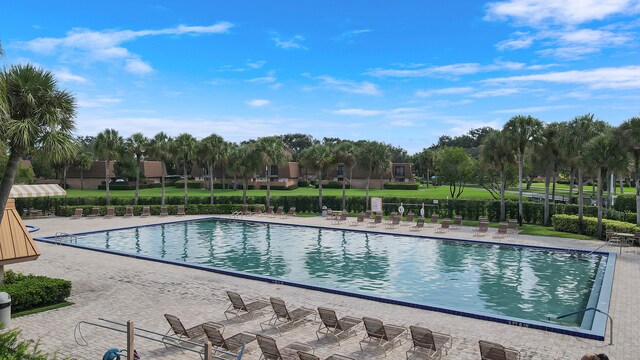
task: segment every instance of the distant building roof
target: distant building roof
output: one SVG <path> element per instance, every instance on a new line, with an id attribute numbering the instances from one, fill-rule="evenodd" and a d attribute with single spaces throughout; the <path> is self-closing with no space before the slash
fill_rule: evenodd
<path id="1" fill-rule="evenodd" d="M 165 168 L 163 172 L 162 161 L 143 161 L 140 165 L 140 169 L 146 178 L 161 178 L 164 172 L 165 177 L 167 174 Z"/>
<path id="2" fill-rule="evenodd" d="M 105 160 L 95 160 L 91 165 L 90 169 L 84 170 L 83 175 L 84 178 L 94 178 L 105 179 Z M 80 169 L 72 166 L 68 169 L 67 174 L 67 178 L 80 178 Z M 114 166 L 114 161 L 111 161 L 109 165 L 109 178 L 115 177 Z"/>

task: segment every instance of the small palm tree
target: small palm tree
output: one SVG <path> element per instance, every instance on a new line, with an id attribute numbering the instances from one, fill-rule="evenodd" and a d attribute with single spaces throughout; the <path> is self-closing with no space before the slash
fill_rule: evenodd
<path id="1" fill-rule="evenodd" d="M 136 177 L 134 197 L 134 205 L 138 204 L 139 193 L 140 177 L 140 167 L 142 159 L 148 149 L 150 144 L 150 140 L 141 133 L 139 132 L 133 134 L 128 138 L 126 142 L 126 146 L 127 150 L 135 156 L 136 162 Z"/>
<path id="2" fill-rule="evenodd" d="M 74 166 L 80 171 L 80 180 L 81 190 L 84 190 L 84 171 L 88 170 L 91 168 L 93 161 L 93 157 L 91 153 L 86 151 L 84 152 L 80 152 L 76 157 L 74 162 Z"/>
<path id="3" fill-rule="evenodd" d="M 518 158 L 519 195 L 518 208 L 518 221 L 521 226 L 522 224 L 523 212 L 523 198 L 522 194 L 524 158 L 524 155 L 526 148 L 539 141 L 539 136 L 543 128 L 542 122 L 539 120 L 531 116 L 523 116 L 519 115 L 511 118 L 505 125 L 503 130 L 511 139 L 511 141 L 516 150 Z"/>
<path id="4" fill-rule="evenodd" d="M 506 173 L 516 162 L 516 156 L 513 148 L 508 142 L 509 138 L 499 131 L 494 131 L 486 135 L 480 148 L 480 162 L 489 166 L 499 173 L 500 182 L 499 186 L 500 190 L 500 221 L 506 221 L 506 203 L 505 199 L 506 179 Z"/>
<path id="5" fill-rule="evenodd" d="M 192 165 L 196 157 L 196 152 L 198 145 L 197 139 L 188 133 L 179 134 L 171 144 L 171 149 L 177 165 L 182 166 L 184 183 L 184 201 L 185 207 L 188 203 L 188 170 Z"/>
<path id="6" fill-rule="evenodd" d="M 322 191 L 322 175 L 331 165 L 335 163 L 333 155 L 328 146 L 317 144 L 303 150 L 300 154 L 300 161 L 305 168 L 316 170 L 318 178 L 319 198 L 319 209 L 322 209 L 323 204 Z"/>
<path id="7" fill-rule="evenodd" d="M 415 155 L 417 168 L 419 169 L 420 173 L 426 181 L 427 188 L 429 187 L 430 179 L 430 172 L 433 168 L 434 158 L 434 150 L 425 148 L 419 153 Z"/>
<path id="8" fill-rule="evenodd" d="M 262 166 L 262 155 L 256 148 L 256 143 L 247 143 L 242 145 L 232 148 L 229 155 L 229 164 L 230 162 L 229 170 L 235 175 L 241 176 L 243 181 L 243 204 L 247 204 L 246 198 L 246 193 L 249 179 L 254 177 L 257 169 Z"/>
<path id="9" fill-rule="evenodd" d="M 635 180 L 636 194 L 636 209 L 640 209 L 640 133 L 640 117 L 633 117 L 620 125 L 620 133 L 622 134 L 621 143 L 624 144 L 625 150 L 631 155 L 632 159 Z M 636 210 L 636 224 L 640 227 L 640 211 Z"/>
<path id="10" fill-rule="evenodd" d="M 287 163 L 291 157 L 290 153 L 287 151 L 281 139 L 275 136 L 267 137 L 260 138 L 256 141 L 255 148 L 261 156 L 262 160 L 262 164 L 261 165 L 266 167 L 267 184 L 266 205 L 268 208 L 270 205 L 270 194 L 271 172 L 271 167 L 275 166 L 279 167 Z"/>
<path id="11" fill-rule="evenodd" d="M 4 214 L 4 210 L 14 181 L 20 159 L 28 152 L 33 152 L 42 156 L 54 164 L 70 157 L 74 150 L 74 142 L 72 136 L 72 132 L 74 128 L 75 106 L 75 99 L 70 93 L 59 89 L 56 80 L 51 72 L 26 64 L 28 65 L 15 65 L 6 70 L 0 71 L 0 142 L 6 144 L 9 157 L 3 178 L 0 184 L 0 223 Z"/>
<path id="12" fill-rule="evenodd" d="M 161 204 L 165 206 L 165 192 L 166 162 L 170 160 L 171 156 L 170 151 L 170 144 L 172 140 L 167 134 L 163 132 L 159 132 L 150 140 L 148 153 L 151 157 L 160 161 L 162 169 L 161 170 Z"/>
<path id="13" fill-rule="evenodd" d="M 99 159 L 105 160 L 105 178 L 106 200 L 108 206 L 110 203 L 110 178 L 109 173 L 111 161 L 118 159 L 122 151 L 124 144 L 123 138 L 119 134 L 117 130 L 113 129 L 107 129 L 97 135 L 94 145 L 95 147 L 95 152 Z"/>
<path id="14" fill-rule="evenodd" d="M 337 145 L 334 149 L 334 158 L 335 162 L 343 165 L 345 169 L 349 167 L 349 179 L 351 183 L 351 180 L 353 169 L 356 163 L 356 157 L 357 149 L 354 143 L 349 141 L 343 141 Z M 342 182 L 342 210 L 346 212 L 346 177 L 343 173 Z"/>
<path id="15" fill-rule="evenodd" d="M 222 137 L 216 134 L 212 134 L 200 141 L 199 146 L 197 151 L 198 157 L 206 166 L 209 177 L 210 193 L 210 204 L 214 204 L 214 190 L 213 175 L 214 167 L 221 162 L 225 148 L 226 143 Z"/>
<path id="16" fill-rule="evenodd" d="M 365 208 L 369 209 L 369 194 L 370 180 L 373 173 L 381 173 L 388 170 L 390 165 L 391 154 L 388 145 L 374 141 L 367 141 L 360 144 L 356 156 L 357 162 L 356 160 L 357 165 L 367 171 L 367 175 L 365 193 L 365 202 L 366 200 Z"/>

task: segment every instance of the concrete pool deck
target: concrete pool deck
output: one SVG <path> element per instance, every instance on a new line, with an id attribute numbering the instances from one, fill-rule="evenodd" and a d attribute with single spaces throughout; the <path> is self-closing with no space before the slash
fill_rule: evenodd
<path id="1" fill-rule="evenodd" d="M 162 314 L 169 313 L 179 316 L 188 327 L 206 321 L 218 321 L 226 325 L 225 335 L 229 336 L 241 331 L 259 332 L 259 323 L 269 318 L 264 316 L 246 322 L 226 321 L 222 313 L 228 305 L 225 290 L 237 291 L 248 299 L 265 299 L 272 295 L 283 298 L 290 307 L 308 307 L 327 306 L 335 309 L 339 316 L 376 316 L 386 323 L 402 325 L 419 325 L 454 336 L 453 347 L 446 359 L 479 359 L 478 340 L 494 341 L 521 351 L 524 359 L 579 359 L 586 352 L 603 352 L 613 359 L 638 359 L 640 352 L 639 331 L 640 313 L 636 310 L 640 292 L 640 252 L 638 248 L 623 249 L 623 254 L 618 256 L 610 309 L 614 322 L 614 346 L 608 346 L 609 329 L 603 342 L 469 318 L 428 311 L 234 277 L 171 265 L 38 242 L 43 255 L 37 261 L 7 266 L 11 270 L 65 278 L 73 282 L 71 301 L 75 305 L 56 310 L 14 319 L 12 325 L 22 328 L 25 338 L 40 339 L 42 349 L 75 359 L 98 359 L 109 347 L 125 347 L 124 335 L 88 327 L 82 327 L 89 346 L 81 347 L 75 343 L 73 333 L 75 325 L 81 320 L 97 322 L 99 317 L 120 321 L 134 320 L 138 327 L 163 332 L 169 328 Z M 192 219 L 207 218 L 202 216 L 95 219 L 44 218 L 25 222 L 42 228 L 33 235 L 37 237 L 51 236 L 58 232 L 77 233 Z M 316 353 L 322 358 L 337 353 L 360 359 L 383 358 L 382 354 L 370 351 L 361 351 L 357 343 L 363 332 L 339 345 L 329 340 L 318 341 L 315 336 L 316 323 L 286 333 L 281 337 L 269 332 L 282 347 L 294 341 L 301 341 L 316 346 Z M 490 235 L 481 240 L 594 251 L 603 242 L 519 235 L 503 239 L 493 239 Z M 186 353 L 144 340 L 139 340 L 136 347 L 144 359 L 199 359 L 195 353 Z M 323 218 L 278 218 L 256 217 L 259 221 L 353 229 L 347 224 L 336 225 Z M 420 235 L 472 239 L 472 227 L 435 235 L 433 229 L 422 231 Z M 390 353 L 388 359 L 403 359 L 410 344 L 406 343 Z M 406 226 L 390 230 L 380 226 L 373 231 L 414 234 Z M 242 358 L 258 360 L 260 353 L 256 343 L 248 345 L 252 353 Z M 605 246 L 604 251 L 618 251 Z M 358 226 L 359 230 L 370 230 L 364 226 Z"/>

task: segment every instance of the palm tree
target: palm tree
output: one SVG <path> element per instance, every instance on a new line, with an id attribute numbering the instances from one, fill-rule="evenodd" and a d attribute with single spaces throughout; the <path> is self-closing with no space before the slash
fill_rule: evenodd
<path id="1" fill-rule="evenodd" d="M 256 149 L 256 143 L 246 143 L 242 145 L 232 148 L 229 154 L 229 162 L 230 164 L 229 169 L 234 175 L 240 175 L 243 180 L 243 204 L 247 205 L 246 194 L 248 183 L 248 179 L 254 177 L 257 169 L 262 165 L 262 155 Z"/>
<path id="2" fill-rule="evenodd" d="M 291 157 L 290 153 L 287 151 L 281 139 L 275 136 L 259 138 L 256 142 L 256 151 L 261 154 L 262 162 L 262 166 L 266 167 L 267 184 L 266 205 L 268 208 L 270 205 L 270 196 L 271 170 L 272 166 L 278 167 L 287 163 Z"/>
<path id="3" fill-rule="evenodd" d="M 389 169 L 391 155 L 388 145 L 375 141 L 367 141 L 360 144 L 356 156 L 357 162 L 356 160 L 357 165 L 367 171 L 366 192 L 365 200 L 366 202 L 365 207 L 368 211 L 369 205 L 369 192 L 370 180 L 373 173 L 381 173 Z"/>
<path id="4" fill-rule="evenodd" d="M 121 150 L 124 144 L 123 138 L 119 134 L 117 130 L 113 129 L 106 129 L 97 135 L 94 145 L 95 147 L 94 151 L 98 158 L 105 161 L 105 178 L 106 200 L 108 206 L 110 203 L 110 183 L 109 170 L 111 161 L 118 159 L 122 151 Z"/>
<path id="5" fill-rule="evenodd" d="M 620 131 L 622 135 L 621 141 L 624 146 L 626 151 L 631 155 L 632 159 L 636 191 L 636 224 L 640 227 L 640 117 L 633 117 L 620 125 Z"/>
<path id="6" fill-rule="evenodd" d="M 319 209 L 322 209 L 323 204 L 322 195 L 322 175 L 334 162 L 334 158 L 332 152 L 328 146 L 319 144 L 316 144 L 302 151 L 299 156 L 301 164 L 306 168 L 316 170 L 318 178 L 319 198 Z"/>
<path id="7" fill-rule="evenodd" d="M 564 133 L 561 142 L 563 145 L 563 152 L 571 164 L 572 162 L 577 170 L 578 190 L 578 225 L 579 223 L 578 233 L 582 234 L 583 227 L 584 201 L 584 193 L 583 188 L 584 174 L 586 169 L 582 160 L 585 148 L 585 144 L 594 137 L 605 129 L 605 123 L 594 119 L 594 114 L 586 114 L 577 117 L 570 121 L 568 125 L 568 131 Z"/>
<path id="8" fill-rule="evenodd" d="M 226 143 L 222 137 L 216 134 L 212 134 L 200 141 L 198 149 L 198 157 L 206 166 L 209 177 L 210 193 L 210 204 L 214 204 L 214 192 L 213 173 L 215 165 L 220 163 L 226 151 Z"/>
<path id="9" fill-rule="evenodd" d="M 540 170 L 544 172 L 545 182 L 545 192 L 544 207 L 543 226 L 549 226 L 550 222 L 550 216 L 549 197 L 550 193 L 549 189 L 552 176 L 555 184 L 555 172 L 558 167 L 560 149 L 558 142 L 561 131 L 559 123 L 550 123 L 545 125 L 540 135 L 540 141 L 536 145 L 534 149 L 533 156 L 534 162 Z"/>
<path id="10" fill-rule="evenodd" d="M 416 161 L 416 166 L 419 170 L 419 175 L 422 175 L 425 180 L 426 178 L 426 185 L 428 189 L 430 181 L 430 172 L 433 167 L 434 155 L 434 150 L 425 148 L 419 153 L 415 155 Z"/>
<path id="11" fill-rule="evenodd" d="M 88 170 L 91 168 L 93 161 L 93 157 L 91 153 L 85 151 L 78 154 L 75 159 L 74 164 L 75 167 L 80 170 L 80 178 L 81 190 L 84 190 L 84 171 Z"/>
<path id="12" fill-rule="evenodd" d="M 148 153 L 151 157 L 156 159 L 161 162 L 161 205 L 165 205 L 165 181 L 166 167 L 166 163 L 171 157 L 170 150 L 170 144 L 172 140 L 167 134 L 163 132 L 159 132 L 150 140 Z"/>
<path id="13" fill-rule="evenodd" d="M 597 185 L 597 212 L 598 216 L 597 229 L 597 235 L 599 239 L 602 235 L 603 199 L 603 188 L 602 190 L 603 177 L 611 167 L 615 167 L 617 164 L 629 162 L 624 149 L 618 138 L 619 134 L 614 133 L 614 131 L 609 130 L 604 133 L 596 136 L 589 141 L 585 146 L 582 162 L 585 167 L 596 171 Z"/>
<path id="14" fill-rule="evenodd" d="M 334 149 L 334 159 L 336 163 L 341 163 L 345 169 L 349 167 L 349 179 L 351 183 L 352 172 L 354 167 L 356 163 L 356 154 L 357 150 L 355 144 L 349 141 L 343 141 L 337 145 Z M 342 210 L 345 211 L 346 209 L 346 174 L 343 174 L 342 181 Z"/>
<path id="15" fill-rule="evenodd" d="M 513 147 L 508 143 L 509 138 L 500 131 L 493 131 L 486 135 L 480 147 L 480 161 L 483 165 L 487 165 L 499 173 L 500 203 L 500 221 L 506 221 L 506 209 L 505 192 L 507 179 L 506 176 L 507 171 L 516 163 L 516 156 Z"/>
<path id="16" fill-rule="evenodd" d="M 198 145 L 198 139 L 187 133 L 182 133 L 175 138 L 171 143 L 171 152 L 172 152 L 177 165 L 182 166 L 183 171 L 184 191 L 184 201 L 185 207 L 188 203 L 188 170 L 192 165 L 196 157 L 196 152 Z"/>
<path id="17" fill-rule="evenodd" d="M 9 155 L 5 171 L 0 186 L 0 223 L 4 214 L 4 210 L 13 184 L 20 160 L 26 152 L 33 152 L 42 156 L 54 163 L 69 157 L 73 153 L 74 147 L 72 132 L 74 130 L 75 100 L 72 94 L 58 88 L 56 80 L 51 72 L 26 64 L 28 65 L 15 65 L 6 70 L 0 72 L 0 98 L 4 98 L 0 103 L 0 142 L 5 144 Z"/>
<path id="18" fill-rule="evenodd" d="M 126 144 L 128 151 L 134 155 L 136 160 L 136 177 L 134 197 L 134 205 L 138 204 L 139 191 L 140 179 L 140 167 L 142 159 L 148 149 L 150 144 L 150 140 L 141 133 L 139 132 L 133 134 L 127 139 Z"/>
<path id="19" fill-rule="evenodd" d="M 518 206 L 518 224 L 522 226 L 523 210 L 522 187 L 524 159 L 524 154 L 527 147 L 537 142 L 543 126 L 541 121 L 531 116 L 525 116 L 519 115 L 511 118 L 505 125 L 503 130 L 511 139 L 512 143 L 516 150 L 518 158 L 519 197 Z"/>

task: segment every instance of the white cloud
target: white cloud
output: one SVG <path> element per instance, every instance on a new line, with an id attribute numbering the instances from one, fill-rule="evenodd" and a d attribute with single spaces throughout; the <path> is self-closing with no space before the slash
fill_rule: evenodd
<path id="1" fill-rule="evenodd" d="M 572 25 L 577 25 L 596 20 L 601 20 L 614 15 L 637 13 L 640 9 L 640 1 L 635 0 L 511 0 L 488 3 L 487 8 L 486 20 L 498 20 L 513 19 L 516 23 L 533 26 L 545 25 L 549 23 Z"/>
<path id="2" fill-rule="evenodd" d="M 271 101 L 264 99 L 254 99 L 244 102 L 249 106 L 254 108 L 258 108 L 267 106 L 271 104 Z"/>
<path id="3" fill-rule="evenodd" d="M 478 98 L 493 97 L 500 97 L 507 96 L 519 93 L 523 91 L 523 89 L 519 88 L 498 88 L 500 89 L 485 90 L 475 93 L 470 96 Z"/>
<path id="4" fill-rule="evenodd" d="M 472 87 L 448 87 L 450 88 L 445 88 L 429 90 L 417 90 L 414 94 L 418 97 L 428 97 L 434 95 L 450 95 L 463 94 L 468 93 L 473 91 L 475 89 Z"/>
<path id="5" fill-rule="evenodd" d="M 305 90 L 312 90 L 316 88 L 324 88 L 331 89 L 347 93 L 372 96 L 378 96 L 382 95 L 382 92 L 377 85 L 367 81 L 357 82 L 357 81 L 337 79 L 327 75 L 313 77 L 308 74 L 302 74 L 319 82 L 318 86 L 314 87 L 306 87 Z"/>
<path id="6" fill-rule="evenodd" d="M 300 35 L 296 35 L 291 38 L 287 39 L 282 39 L 279 37 L 273 37 L 272 39 L 277 47 L 284 49 L 300 49 L 307 50 L 309 49 L 300 43 L 306 39 Z"/>
<path id="7" fill-rule="evenodd" d="M 584 85 L 594 89 L 612 89 L 616 90 L 629 89 L 640 89 L 640 66 L 627 66 L 625 67 L 613 67 L 599 68 L 588 70 L 577 70 L 529 75 L 495 78 L 484 80 L 485 83 L 511 83 L 534 82 L 541 82 L 565 84 L 573 84 Z"/>
<path id="8" fill-rule="evenodd" d="M 344 32 L 336 37 L 336 40 L 341 41 L 345 41 L 350 43 L 354 41 L 354 38 L 361 34 L 368 33 L 372 31 L 371 29 L 355 29 L 357 30 L 352 30 Z"/>
<path id="9" fill-rule="evenodd" d="M 249 60 L 248 60 L 246 64 L 248 68 L 253 69 L 259 69 L 263 67 L 266 63 L 267 62 L 263 60 L 251 62 L 253 61 Z"/>
<path id="10" fill-rule="evenodd" d="M 122 45 L 140 38 L 152 36 L 171 35 L 197 35 L 226 33 L 233 25 L 228 22 L 220 22 L 209 26 L 190 26 L 180 25 L 176 27 L 154 30 L 112 30 L 96 31 L 88 29 L 74 29 L 68 32 L 65 37 L 57 38 L 38 38 L 23 42 L 18 42 L 16 46 L 36 53 L 53 55 L 57 54 L 69 61 L 98 62 L 108 62 L 121 60 L 127 70 L 135 73 L 142 74 L 152 71 L 151 66 L 143 61 L 139 55 L 133 54 Z"/>
<path id="11" fill-rule="evenodd" d="M 528 32 L 516 32 L 512 34 L 512 39 L 502 41 L 496 44 L 496 48 L 499 50 L 512 50 L 523 49 L 531 47 L 534 43 L 535 37 L 530 35 Z"/>
<path id="12" fill-rule="evenodd" d="M 275 76 L 275 71 L 269 71 L 266 76 L 262 77 L 259 77 L 246 80 L 246 82 L 258 84 L 271 84 L 277 82 L 277 78 Z"/>
<path id="13" fill-rule="evenodd" d="M 110 97 L 106 96 L 93 98 L 92 99 L 88 99 L 83 96 L 79 96 L 79 99 L 77 105 L 81 108 L 102 108 L 117 104 L 122 102 L 122 99 L 118 98 Z"/>
<path id="14" fill-rule="evenodd" d="M 383 114 L 383 111 L 377 110 L 371 110 L 356 108 L 352 108 L 348 109 L 341 109 L 333 111 L 332 113 L 337 115 L 358 116 L 366 117 L 369 116 L 377 116 Z"/>
<path id="15" fill-rule="evenodd" d="M 562 109 L 575 107 L 570 105 L 551 105 L 549 106 L 541 106 L 521 108 L 507 109 L 492 111 L 492 113 L 505 114 L 525 114 L 536 113 Z"/>
<path id="16" fill-rule="evenodd" d="M 55 76 L 56 79 L 62 82 L 71 82 L 86 83 L 87 79 L 86 78 L 72 73 L 67 69 L 61 69 L 53 72 Z"/>
<path id="17" fill-rule="evenodd" d="M 409 69 L 405 68 L 389 69 L 376 68 L 368 71 L 366 75 L 377 77 L 396 77 L 409 78 L 432 77 L 452 77 L 456 78 L 461 76 L 503 70 L 527 70 L 531 68 L 524 63 L 503 61 L 497 61 L 493 64 L 484 65 L 477 63 L 461 63 L 446 65 L 415 68 Z"/>
<path id="18" fill-rule="evenodd" d="M 413 121 L 403 120 L 396 120 L 398 121 L 394 121 L 390 122 L 390 125 L 396 127 L 408 127 L 415 126 L 415 124 Z"/>

